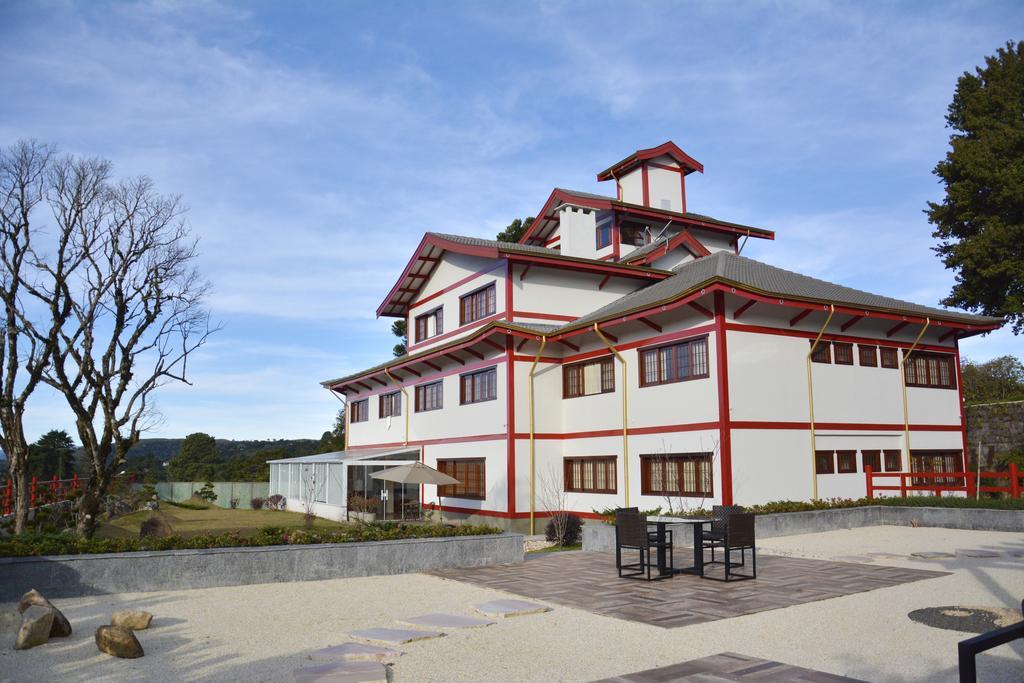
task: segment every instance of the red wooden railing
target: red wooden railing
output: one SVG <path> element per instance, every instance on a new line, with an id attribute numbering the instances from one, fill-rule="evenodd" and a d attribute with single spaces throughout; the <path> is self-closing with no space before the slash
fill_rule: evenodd
<path id="1" fill-rule="evenodd" d="M 58 479 L 56 474 L 49 480 L 39 480 L 36 476 L 31 479 L 29 489 L 29 507 L 33 508 L 39 505 L 58 502 L 72 498 L 76 491 L 80 489 L 84 482 L 75 475 L 69 479 Z M 9 480 L 0 489 L 0 514 L 7 515 L 13 513 L 14 492 L 13 481 Z"/>
<path id="2" fill-rule="evenodd" d="M 988 492 L 1008 493 L 1011 498 L 1020 499 L 1024 488 L 1021 484 L 1021 474 L 1016 464 L 1010 464 L 1009 471 L 1003 472 L 873 472 L 870 466 L 865 466 L 866 492 L 867 498 L 872 499 L 875 493 L 881 491 L 899 491 L 902 498 L 910 492 L 924 492 L 939 496 L 944 492 L 963 492 L 969 497 Z M 983 480 L 1007 481 L 1005 485 L 1000 486 L 983 483 L 978 487 L 978 477 Z M 875 480 L 886 479 L 898 479 L 898 484 L 880 485 Z M 932 480 L 926 484 L 914 480 Z"/>

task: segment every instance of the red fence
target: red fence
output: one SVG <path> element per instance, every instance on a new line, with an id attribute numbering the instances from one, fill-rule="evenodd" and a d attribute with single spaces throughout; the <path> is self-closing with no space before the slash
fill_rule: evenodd
<path id="1" fill-rule="evenodd" d="M 1012 498 L 1019 499 L 1024 489 L 1021 485 L 1021 474 L 1015 464 L 1010 464 L 1008 472 L 988 472 L 873 472 L 870 466 L 865 466 L 866 493 L 868 499 L 874 498 L 875 493 L 881 491 L 899 491 L 902 497 L 906 497 L 909 492 L 925 492 L 939 497 L 944 492 L 961 492 L 972 498 L 978 493 L 993 492 L 1008 493 Z M 876 480 L 898 479 L 898 483 L 894 485 L 891 481 L 885 485 L 876 483 Z M 1005 485 L 992 485 L 991 480 L 1005 482 Z M 979 487 L 978 477 L 989 482 L 982 481 Z"/>
<path id="2" fill-rule="evenodd" d="M 70 479 L 59 479 L 55 474 L 52 479 L 40 481 L 36 476 L 31 479 L 29 490 L 29 507 L 33 508 L 39 505 L 63 501 L 72 498 L 77 490 L 81 488 L 83 482 L 76 475 Z M 0 490 L 0 514 L 7 515 L 13 513 L 14 492 L 13 481 L 9 480 Z"/>

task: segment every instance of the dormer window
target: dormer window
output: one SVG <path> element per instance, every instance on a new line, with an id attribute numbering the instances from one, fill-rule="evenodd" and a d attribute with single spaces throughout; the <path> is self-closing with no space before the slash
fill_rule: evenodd
<path id="1" fill-rule="evenodd" d="M 612 243 L 612 227 L 610 222 L 606 222 L 597 226 L 596 233 L 596 247 L 598 250 L 610 246 Z"/>
<path id="2" fill-rule="evenodd" d="M 443 330 L 443 308 L 439 307 L 429 312 L 421 315 L 415 318 L 415 339 L 417 343 L 442 334 Z"/>

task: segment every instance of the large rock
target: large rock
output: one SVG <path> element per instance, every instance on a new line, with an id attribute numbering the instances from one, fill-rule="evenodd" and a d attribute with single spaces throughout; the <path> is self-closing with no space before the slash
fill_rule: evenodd
<path id="1" fill-rule="evenodd" d="M 18 614 L 23 614 L 29 607 L 34 605 L 51 609 L 54 612 L 53 621 L 49 637 L 66 637 L 70 636 L 72 632 L 72 628 L 68 620 L 62 612 L 58 609 L 47 599 L 35 589 L 31 589 L 23 595 L 19 602 L 18 609 Z"/>
<path id="2" fill-rule="evenodd" d="M 27 649 L 47 643 L 54 618 L 54 609 L 37 605 L 32 605 L 26 608 L 22 615 L 22 623 L 16 639 L 15 648 L 19 650 Z"/>
<path id="3" fill-rule="evenodd" d="M 143 521 L 140 526 L 139 538 L 165 538 L 174 534 L 173 529 L 167 520 L 160 513 L 156 513 Z"/>
<path id="4" fill-rule="evenodd" d="M 101 652 L 120 658 L 138 658 L 145 655 L 141 645 L 134 635 L 133 631 L 122 626 L 107 625 L 97 628 L 95 635 L 96 645 Z"/>
<path id="5" fill-rule="evenodd" d="M 122 609 L 113 613 L 111 621 L 111 625 L 124 627 L 133 630 L 144 630 L 149 628 L 153 615 L 147 611 L 128 609 Z"/>

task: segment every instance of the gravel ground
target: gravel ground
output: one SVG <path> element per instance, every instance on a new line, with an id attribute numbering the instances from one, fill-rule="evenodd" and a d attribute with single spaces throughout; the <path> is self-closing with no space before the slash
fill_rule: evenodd
<path id="1" fill-rule="evenodd" d="M 556 605 L 552 612 L 500 621 L 492 627 L 455 631 L 443 638 L 408 644 L 394 668 L 394 681 L 527 681 L 586 680 L 662 666 L 728 650 L 873 681 L 957 680 L 956 643 L 968 635 L 911 622 L 906 615 L 916 608 L 958 604 L 1016 608 L 1024 594 L 1024 558 L 1009 557 L 1007 549 L 1024 549 L 1024 534 L 897 527 L 876 527 L 763 540 L 762 552 L 826 558 L 978 548 L 1001 550 L 1002 557 L 922 561 L 873 557 L 875 563 L 951 571 L 951 576 L 736 618 L 669 630 L 600 616 Z M 0 620 L 4 641 L 0 646 L 0 680 L 153 680 L 287 681 L 312 650 L 344 643 L 347 630 L 392 625 L 394 619 L 432 612 L 470 615 L 472 603 L 510 596 L 501 592 L 419 574 L 93 597 L 55 601 L 76 628 L 73 636 L 27 651 L 12 651 L 11 620 Z M 128 605 L 155 613 L 152 629 L 137 633 L 147 655 L 139 660 L 119 660 L 97 652 L 92 635 L 114 610 Z M 1024 641 L 991 650 L 979 659 L 979 681 L 1024 681 Z"/>

